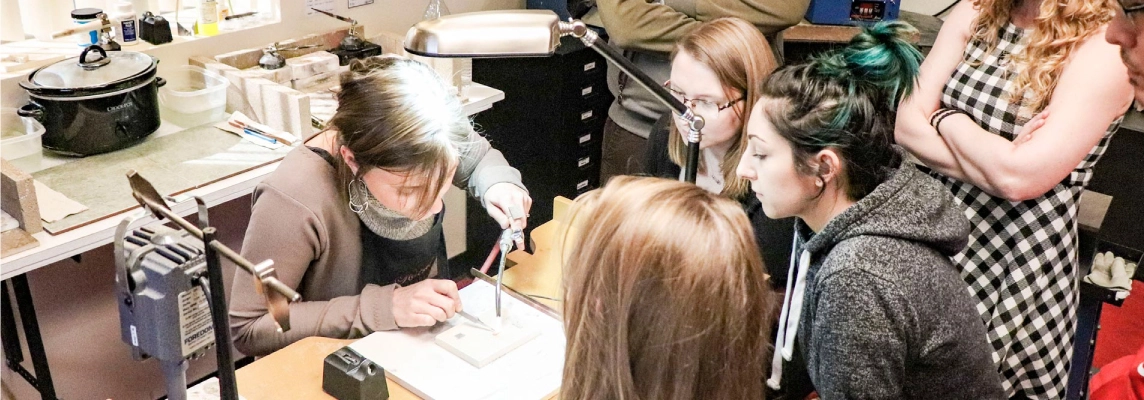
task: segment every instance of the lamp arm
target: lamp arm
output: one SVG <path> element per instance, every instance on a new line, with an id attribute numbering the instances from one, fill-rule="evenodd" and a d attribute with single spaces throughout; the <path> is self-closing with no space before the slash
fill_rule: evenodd
<path id="1" fill-rule="evenodd" d="M 689 134 L 687 138 L 687 159 L 684 168 L 684 181 L 691 183 L 696 181 L 701 131 L 704 126 L 704 119 L 696 114 L 680 100 L 676 98 L 665 88 L 639 69 L 619 52 L 615 47 L 604 41 L 599 40 L 599 35 L 594 31 L 589 29 L 582 21 L 577 20 L 570 22 L 559 22 L 560 35 L 569 35 L 579 38 L 587 47 L 591 48 L 601 55 L 609 62 L 616 66 L 624 73 L 633 78 L 643 87 L 652 93 L 655 98 L 689 123 Z"/>
<path id="2" fill-rule="evenodd" d="M 599 40 L 599 35 L 585 26 L 582 21 L 574 21 L 570 23 L 560 22 L 560 28 L 562 35 L 569 35 L 579 38 L 584 44 L 603 56 L 606 60 L 616 66 L 624 73 L 633 78 L 642 86 L 653 94 L 657 100 L 668 107 L 679 115 L 685 115 L 689 110 L 687 106 L 673 96 L 661 83 L 657 83 L 645 73 L 639 70 L 634 64 L 621 54 L 619 50 L 605 41 Z"/>

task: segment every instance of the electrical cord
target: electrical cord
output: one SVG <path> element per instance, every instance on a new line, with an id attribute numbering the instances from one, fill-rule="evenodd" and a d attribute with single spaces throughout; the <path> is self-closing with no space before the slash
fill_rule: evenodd
<path id="1" fill-rule="evenodd" d="M 211 305 L 211 292 L 209 286 L 209 279 L 205 276 L 201 276 L 197 278 L 195 283 L 201 288 L 204 294 L 209 309 Z"/>
<path id="2" fill-rule="evenodd" d="M 480 269 L 480 272 L 487 275 L 489 269 L 499 253 L 500 252 L 499 243 L 494 243 L 493 248 L 486 260 Z"/>

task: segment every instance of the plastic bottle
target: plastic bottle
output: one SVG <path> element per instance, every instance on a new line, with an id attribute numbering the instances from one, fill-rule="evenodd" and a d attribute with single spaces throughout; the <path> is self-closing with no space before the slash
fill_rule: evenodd
<path id="1" fill-rule="evenodd" d="M 443 16 L 449 15 L 449 11 L 447 7 L 442 0 L 431 0 L 425 11 L 423 15 L 423 20 L 434 20 L 439 18 Z"/>
<path id="2" fill-rule="evenodd" d="M 219 18 L 218 13 L 218 4 L 216 0 L 202 0 L 199 9 L 199 17 L 197 23 L 198 29 L 198 33 L 203 36 L 214 36 L 218 34 L 218 22 Z"/>
<path id="3" fill-rule="evenodd" d="M 121 44 L 127 46 L 139 44 L 138 35 L 138 21 L 132 3 L 128 1 L 121 1 L 115 4 L 115 14 L 110 17 L 115 21 L 114 26 L 115 32 L 118 39 Z"/>
<path id="4" fill-rule="evenodd" d="M 97 21 L 100 15 L 103 11 L 97 8 L 80 8 L 72 11 L 71 14 L 72 19 L 75 24 L 89 24 Z M 86 47 L 98 43 L 99 37 L 99 28 L 95 28 L 90 31 L 82 31 L 78 32 L 73 36 L 77 39 L 77 44 L 82 47 Z"/>
<path id="5" fill-rule="evenodd" d="M 464 88 L 472 83 L 472 58 L 460 58 L 455 60 L 455 67 L 459 76 L 459 82 L 457 82 L 458 90 L 463 92 Z M 450 14 L 449 10 L 442 0 L 430 0 L 429 4 L 426 9 L 423 15 L 423 21 L 434 20 Z"/>

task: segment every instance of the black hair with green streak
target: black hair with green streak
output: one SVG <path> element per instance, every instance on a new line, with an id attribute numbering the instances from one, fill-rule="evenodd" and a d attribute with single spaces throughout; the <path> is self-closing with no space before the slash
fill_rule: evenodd
<path id="1" fill-rule="evenodd" d="M 813 155 L 828 147 L 838 152 L 844 163 L 843 173 L 847 196 L 856 201 L 868 194 L 900 165 L 902 157 L 893 144 L 893 126 L 897 104 L 913 90 L 923 55 L 906 39 L 917 34 L 917 30 L 905 22 L 882 22 L 853 37 L 845 48 L 816 56 L 806 63 L 786 66 L 773 73 L 763 85 L 761 92 L 763 114 L 780 135 L 790 142 L 794 151 L 796 166 L 801 174 L 822 175 L 821 170 L 812 167 L 808 161 Z"/>

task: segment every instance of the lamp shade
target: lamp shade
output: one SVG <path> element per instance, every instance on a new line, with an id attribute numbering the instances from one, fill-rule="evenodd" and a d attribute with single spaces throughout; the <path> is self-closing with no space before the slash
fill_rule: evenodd
<path id="1" fill-rule="evenodd" d="M 560 22 L 555 12 L 545 10 L 511 10 L 478 12 L 449 15 L 438 19 L 419 22 L 407 31 L 404 43 L 405 50 L 410 53 L 427 57 L 458 57 L 473 58 L 496 57 L 548 56 L 554 53 L 561 35 Z"/>

